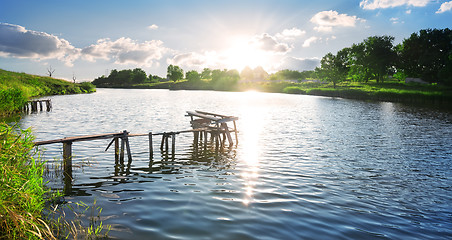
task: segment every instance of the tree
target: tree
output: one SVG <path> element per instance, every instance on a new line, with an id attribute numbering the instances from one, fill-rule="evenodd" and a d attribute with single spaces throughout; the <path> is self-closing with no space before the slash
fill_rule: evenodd
<path id="1" fill-rule="evenodd" d="M 52 66 L 49 66 L 49 68 L 47 68 L 48 73 L 49 77 L 52 77 L 53 74 L 55 70 L 56 69 L 52 69 Z"/>
<path id="2" fill-rule="evenodd" d="M 186 74 L 186 79 L 190 82 L 197 82 L 201 80 L 201 76 L 197 71 L 193 70 L 192 71 L 188 71 Z"/>
<path id="3" fill-rule="evenodd" d="M 179 66 L 169 65 L 167 69 L 167 78 L 175 82 L 178 80 L 182 79 L 184 75 L 184 73 L 183 71 Z"/>
<path id="4" fill-rule="evenodd" d="M 132 83 L 142 83 L 146 82 L 147 78 L 145 71 L 140 68 L 135 68 L 132 72 Z"/>
<path id="5" fill-rule="evenodd" d="M 448 28 L 439 30 L 437 29 L 428 29 L 420 30 L 419 33 L 413 33 L 409 38 L 404 40 L 402 44 L 398 46 L 398 52 L 400 60 L 398 68 L 410 77 L 418 77 L 429 82 L 438 82 L 452 85 L 452 57 L 452 31 Z"/>
<path id="6" fill-rule="evenodd" d="M 210 79 L 212 78 L 211 73 L 212 75 L 212 70 L 208 68 L 204 68 L 201 74 L 201 79 Z"/>
<path id="7" fill-rule="evenodd" d="M 321 60 L 321 66 L 320 68 L 316 68 L 316 70 L 321 79 L 326 80 L 324 81 L 332 82 L 335 89 L 337 82 L 338 84 L 339 80 L 336 65 L 335 67 L 336 61 L 336 56 L 331 53 L 327 53 Z"/>
<path id="8" fill-rule="evenodd" d="M 374 36 L 368 38 L 363 42 L 365 47 L 365 56 L 367 65 L 370 70 L 377 81 L 378 82 L 382 82 L 390 73 L 390 71 L 395 64 L 396 58 L 396 53 L 392 43 L 395 37 L 389 36 Z"/>

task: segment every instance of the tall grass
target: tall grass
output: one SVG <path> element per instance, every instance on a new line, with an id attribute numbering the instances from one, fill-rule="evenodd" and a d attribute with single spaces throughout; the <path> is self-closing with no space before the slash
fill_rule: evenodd
<path id="1" fill-rule="evenodd" d="M 33 151 L 34 146 L 33 141 L 34 137 L 29 130 L 18 130 L 4 123 L 0 123 L 0 239 L 32 239 L 43 238 L 50 239 L 54 238 L 52 233 L 49 227 L 41 217 L 41 212 L 44 206 L 43 196 L 46 192 L 43 181 L 43 163 L 36 160 Z"/>
<path id="2" fill-rule="evenodd" d="M 69 238 L 76 239 L 99 239 L 108 235 L 109 227 L 105 228 L 100 220 L 101 207 L 96 207 L 95 202 L 92 207 L 84 203 L 60 204 L 56 203 L 48 205 L 54 199 L 59 197 L 59 193 L 52 192 L 46 188 L 42 178 L 45 166 L 36 152 L 33 143 L 34 137 L 29 129 L 21 130 L 14 126 L 10 126 L 5 123 L 0 123 L 0 239 L 65 239 Z M 75 216 L 71 222 L 65 219 L 66 211 Z M 85 223 L 84 218 L 88 218 L 88 223 Z"/>

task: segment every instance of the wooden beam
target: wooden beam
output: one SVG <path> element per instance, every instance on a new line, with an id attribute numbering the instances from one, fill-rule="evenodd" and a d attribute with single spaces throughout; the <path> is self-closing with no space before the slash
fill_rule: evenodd
<path id="1" fill-rule="evenodd" d="M 64 142 L 63 145 L 63 166 L 64 174 L 69 175 L 67 176 L 72 177 L 72 142 Z"/>

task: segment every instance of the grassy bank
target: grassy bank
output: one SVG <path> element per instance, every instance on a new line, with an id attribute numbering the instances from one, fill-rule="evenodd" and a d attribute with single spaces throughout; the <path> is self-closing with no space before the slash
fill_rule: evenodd
<path id="1" fill-rule="evenodd" d="M 60 193 L 50 191 L 45 185 L 43 178 L 45 170 L 45 164 L 36 153 L 33 142 L 34 138 L 30 130 L 22 130 L 4 123 L 0 123 L 0 239 L 105 239 L 110 229 L 109 225 L 105 228 L 100 220 L 101 209 L 94 202 L 92 207 L 82 202 L 61 204 L 61 201 L 53 201 L 59 198 Z M 69 221 L 65 218 L 67 212 L 75 216 L 73 220 Z"/>
<path id="2" fill-rule="evenodd" d="M 296 94 L 302 94 L 322 96 L 347 98 L 352 99 L 369 100 L 395 102 L 416 103 L 429 103 L 446 105 L 448 104 L 452 104 L 452 87 L 434 85 L 410 83 L 406 83 L 394 81 L 389 81 L 384 83 L 369 82 L 369 83 L 346 82 L 338 84 L 336 88 L 333 88 L 332 84 L 312 83 L 302 83 L 294 84 L 284 87 L 282 91 L 285 93 Z"/>
<path id="3" fill-rule="evenodd" d="M 36 160 L 32 153 L 34 138 L 29 131 L 18 131 L 4 123 L 0 123 L 0 226 L 0 239 L 25 239 L 44 238 L 49 239 L 53 236 L 47 225 L 41 217 L 41 213 L 44 207 L 44 201 L 43 196 L 46 192 L 43 182 L 43 164 Z"/>
<path id="4" fill-rule="evenodd" d="M 190 90 L 210 90 L 233 91 L 243 91 L 254 90 L 262 92 L 297 94 L 314 95 L 318 96 L 337 97 L 352 99 L 410 103 L 429 103 L 445 105 L 452 104 L 452 87 L 436 85 L 409 83 L 394 81 L 387 81 L 383 83 L 377 83 L 371 80 L 367 83 L 349 82 L 338 83 L 335 89 L 332 84 L 316 82 L 308 82 L 296 83 L 284 81 L 244 82 L 239 82 L 238 84 L 227 86 L 227 88 L 214 86 L 207 81 L 202 80 L 194 83 L 185 80 L 174 82 L 148 83 L 140 84 L 108 86 L 114 88 L 128 88 L 151 89 Z"/>
<path id="5" fill-rule="evenodd" d="M 95 86 L 88 82 L 80 83 L 74 83 L 59 79 L 14 72 L 7 71 L 0 69 L 0 116 L 5 116 L 20 110 L 29 98 L 50 95 L 59 95 L 95 92 Z"/>

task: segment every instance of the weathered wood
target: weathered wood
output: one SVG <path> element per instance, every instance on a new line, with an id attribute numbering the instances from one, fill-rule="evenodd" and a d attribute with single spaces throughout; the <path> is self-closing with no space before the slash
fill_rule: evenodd
<path id="1" fill-rule="evenodd" d="M 125 140 L 122 136 L 121 140 L 121 144 L 120 155 L 120 163 L 123 164 L 124 164 L 124 152 L 125 144 Z"/>
<path id="2" fill-rule="evenodd" d="M 116 163 L 119 159 L 120 150 L 119 149 L 119 138 L 117 137 L 114 138 L 115 150 L 115 161 Z"/>
<path id="3" fill-rule="evenodd" d="M 149 158 L 152 162 L 153 156 L 153 147 L 152 136 L 152 132 L 149 132 L 148 136 L 149 140 Z"/>
<path id="4" fill-rule="evenodd" d="M 175 138 L 176 140 L 175 135 L 177 134 L 171 134 L 172 138 L 172 154 L 173 158 L 175 154 Z"/>
<path id="5" fill-rule="evenodd" d="M 128 157 L 128 161 L 130 162 L 132 161 L 132 157 L 130 148 L 128 136 L 128 133 L 125 129 L 123 132 L 125 144 L 126 144 L 127 153 Z"/>
<path id="6" fill-rule="evenodd" d="M 34 145 L 38 146 L 41 145 L 51 144 L 55 143 L 72 142 L 84 141 L 100 139 L 105 139 L 115 137 L 119 137 L 123 135 L 123 132 L 119 133 L 100 134 L 94 135 L 88 135 L 82 136 L 68 137 L 60 139 L 51 140 L 34 142 Z"/>
<path id="7" fill-rule="evenodd" d="M 72 142 L 64 142 L 63 145 L 63 166 L 64 174 L 66 174 L 71 177 L 72 177 Z"/>

